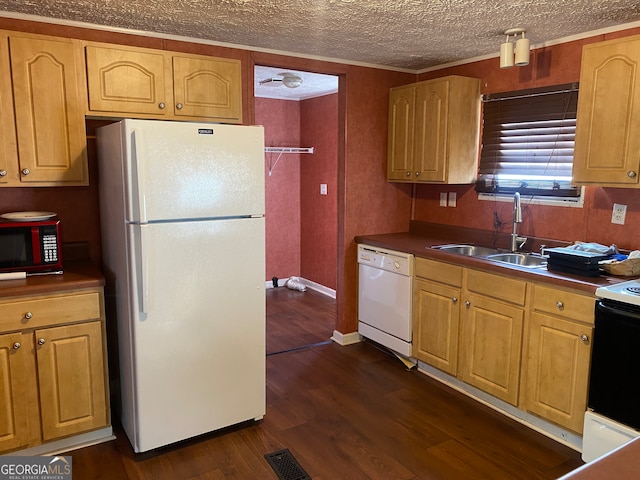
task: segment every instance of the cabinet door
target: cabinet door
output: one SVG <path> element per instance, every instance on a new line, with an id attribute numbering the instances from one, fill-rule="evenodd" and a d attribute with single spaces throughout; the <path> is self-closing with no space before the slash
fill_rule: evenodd
<path id="1" fill-rule="evenodd" d="M 605 185 L 637 187 L 639 183 L 640 169 L 640 93 L 640 37 L 635 36 L 632 41 L 628 38 L 584 46 L 583 50 L 573 168 L 573 181 L 580 183 L 589 183 Z"/>
<path id="2" fill-rule="evenodd" d="M 76 40 L 48 37 L 24 37 L 11 34 L 9 40 L 21 181 L 28 184 L 51 185 L 88 185 L 84 114 L 86 107 L 86 91 L 83 79 L 82 49 Z"/>
<path id="3" fill-rule="evenodd" d="M 27 411 L 28 386 L 27 379 L 35 376 L 35 371 L 30 369 L 29 358 L 31 358 L 30 345 L 25 345 L 21 333 L 0 334 L 0 451 L 14 450 L 28 445 L 29 436 L 28 431 Z"/>
<path id="4" fill-rule="evenodd" d="M 518 396 L 524 309 L 494 301 L 485 297 L 470 295 L 465 302 L 464 312 L 461 319 L 460 366 L 460 379 L 513 405 L 517 404 Z"/>
<path id="5" fill-rule="evenodd" d="M 10 178 L 18 180 L 17 169 L 18 163 L 13 102 L 10 69 L 8 47 L 8 41 L 6 36 L 0 36 L 0 185 L 8 182 Z"/>
<path id="6" fill-rule="evenodd" d="M 584 412 L 586 411 L 588 382 L 591 350 L 592 327 L 550 316 L 533 313 L 531 318 L 526 375 L 526 385 L 524 403 L 526 409 L 575 432 L 582 433 Z"/>
<path id="7" fill-rule="evenodd" d="M 414 128 L 415 86 L 411 85 L 401 87 L 391 88 L 390 93 L 387 170 L 387 179 L 391 181 L 400 181 L 413 182 Z"/>
<path id="8" fill-rule="evenodd" d="M 35 335 L 43 440 L 45 441 L 106 426 L 108 421 L 101 321 L 87 323 L 36 330 Z"/>
<path id="9" fill-rule="evenodd" d="M 460 289 L 436 284 L 416 279 L 414 289 L 414 315 L 413 356 L 452 375 L 456 375 L 457 370 L 459 313 L 459 305 Z"/>
<path id="10" fill-rule="evenodd" d="M 161 117 L 171 116 L 173 100 L 171 93 L 171 69 L 170 58 L 165 52 L 146 49 L 105 47 L 94 45 L 86 45 L 87 76 L 89 95 L 89 110 L 127 114 L 145 114 Z"/>
<path id="11" fill-rule="evenodd" d="M 448 125 L 448 114 L 450 82 L 446 80 L 435 82 L 426 82 L 418 85 L 416 91 L 414 158 L 413 162 L 415 179 L 419 181 L 442 182 L 446 181 L 446 162 L 448 154 L 447 147 Z"/>
<path id="12" fill-rule="evenodd" d="M 174 115 L 179 116 L 198 117 L 223 120 L 227 122 L 242 123 L 242 113 L 241 65 L 239 60 L 227 59 L 217 59 L 201 57 L 179 56 L 173 55 Z"/>

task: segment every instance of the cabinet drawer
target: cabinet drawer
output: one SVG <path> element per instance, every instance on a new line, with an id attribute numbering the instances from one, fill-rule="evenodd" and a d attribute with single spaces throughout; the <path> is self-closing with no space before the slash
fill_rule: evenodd
<path id="1" fill-rule="evenodd" d="M 527 282 L 508 277 L 482 272 L 475 270 L 467 270 L 467 291 L 472 292 L 503 301 L 519 305 L 525 305 L 526 297 Z"/>
<path id="2" fill-rule="evenodd" d="M 595 298 L 591 296 L 550 287 L 534 283 L 533 292 L 532 306 L 534 310 L 551 314 L 555 316 L 562 316 L 582 322 L 590 324 L 594 324 L 594 316 Z"/>
<path id="3" fill-rule="evenodd" d="M 415 276 L 453 286 L 460 287 L 462 283 L 462 267 L 446 263 L 434 261 L 422 258 L 415 258 Z"/>
<path id="4" fill-rule="evenodd" d="M 101 318 L 101 312 L 99 292 L 89 292 L 77 294 L 46 297 L 35 297 L 28 299 L 22 299 L 18 301 L 5 301 L 0 304 L 0 331 L 22 330 L 45 326 Z"/>

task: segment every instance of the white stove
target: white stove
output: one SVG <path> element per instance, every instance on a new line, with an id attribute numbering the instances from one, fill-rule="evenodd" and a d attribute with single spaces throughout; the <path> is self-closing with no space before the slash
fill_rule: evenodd
<path id="1" fill-rule="evenodd" d="M 636 279 L 604 287 L 600 287 L 595 291 L 596 297 L 608 299 L 633 305 L 640 306 L 640 279 Z"/>

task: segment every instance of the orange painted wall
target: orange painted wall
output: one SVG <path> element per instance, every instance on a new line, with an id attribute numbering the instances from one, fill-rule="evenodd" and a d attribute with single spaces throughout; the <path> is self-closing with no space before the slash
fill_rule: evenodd
<path id="1" fill-rule="evenodd" d="M 337 228 L 338 138 L 338 95 L 334 94 L 301 101 L 301 147 L 314 147 L 314 153 L 301 155 L 300 161 L 301 175 L 301 276 L 331 289 L 336 289 L 337 267 Z M 327 195 L 320 195 L 320 184 L 327 184 Z"/>
<path id="2" fill-rule="evenodd" d="M 523 212 L 524 222 L 519 231 L 524 235 L 568 241 L 585 241 L 616 245 L 626 249 L 640 249 L 640 192 L 634 189 L 586 187 L 584 208 L 528 205 L 527 199 L 523 197 Z M 639 28 L 613 34 L 601 35 L 563 44 L 532 50 L 530 66 L 500 69 L 497 58 L 490 59 L 427 73 L 419 76 L 421 80 L 452 74 L 465 75 L 482 78 L 483 93 L 507 91 L 579 81 L 582 47 L 586 44 L 639 33 Z M 419 185 L 416 190 L 414 220 L 492 230 L 496 214 L 504 225 L 496 230 L 508 233 L 511 231 L 512 207 L 508 202 L 479 201 L 472 186 L 447 186 Z M 626 204 L 627 208 L 626 225 L 611 224 L 612 203 Z M 457 207 L 439 207 L 439 192 L 457 192 Z"/>
<path id="3" fill-rule="evenodd" d="M 270 281 L 274 276 L 281 279 L 300 275 L 300 154 L 265 153 L 265 208 L 266 230 L 266 279 Z M 260 98 L 255 98 L 255 124 L 263 125 L 265 130 L 265 145 L 270 146 L 283 146 L 296 147 L 300 145 L 300 113 L 299 102 Z"/>

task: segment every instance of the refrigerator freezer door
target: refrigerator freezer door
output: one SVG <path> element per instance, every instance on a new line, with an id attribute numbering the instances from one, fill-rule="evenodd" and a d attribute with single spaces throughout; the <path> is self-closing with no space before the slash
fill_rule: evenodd
<path id="1" fill-rule="evenodd" d="M 137 246 L 132 257 L 133 287 L 130 319 L 132 368 L 123 372 L 123 411 L 133 411 L 133 415 L 123 417 L 123 426 L 135 450 L 142 452 L 234 424 L 262 417 L 265 412 L 265 345 L 264 218 L 129 225 L 130 244 Z"/>
<path id="2" fill-rule="evenodd" d="M 123 136 L 127 145 L 125 149 L 127 157 L 125 177 L 129 182 L 128 186 L 130 202 L 127 220 L 144 223 L 148 221 L 202 218 L 209 218 L 264 214 L 264 127 L 254 126 L 240 126 L 126 119 L 122 121 Z"/>

